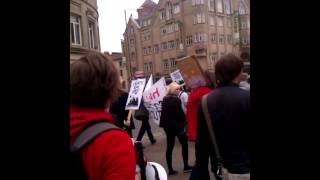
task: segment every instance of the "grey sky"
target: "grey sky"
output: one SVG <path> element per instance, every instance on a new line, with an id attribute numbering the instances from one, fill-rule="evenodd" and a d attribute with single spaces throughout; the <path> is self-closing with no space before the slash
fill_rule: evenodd
<path id="1" fill-rule="evenodd" d="M 99 22 L 99 28 L 101 48 L 102 52 L 106 51 L 113 52 L 121 52 L 121 39 L 123 39 L 123 35 L 125 28 L 125 15 L 124 11 L 126 8 L 127 20 L 131 13 L 136 19 L 137 14 L 135 9 L 139 8 L 145 0 L 98 0 Z M 152 0 L 156 3 L 158 3 L 158 0 Z"/>

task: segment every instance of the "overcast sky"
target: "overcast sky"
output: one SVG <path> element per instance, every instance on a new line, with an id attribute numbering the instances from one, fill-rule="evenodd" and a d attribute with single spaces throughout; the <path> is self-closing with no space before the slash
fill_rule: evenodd
<path id="1" fill-rule="evenodd" d="M 121 39 L 123 39 L 123 35 L 125 28 L 125 15 L 124 11 L 126 10 L 127 18 L 128 19 L 131 13 L 136 19 L 137 17 L 136 9 L 142 5 L 145 0 L 98 0 L 99 22 L 99 28 L 101 48 L 102 52 L 106 51 L 113 52 L 121 52 Z M 158 3 L 158 0 L 152 0 L 156 3 Z"/>

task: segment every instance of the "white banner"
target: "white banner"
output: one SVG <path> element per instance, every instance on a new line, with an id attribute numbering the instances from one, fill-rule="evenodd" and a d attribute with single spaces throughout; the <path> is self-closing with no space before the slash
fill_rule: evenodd
<path id="1" fill-rule="evenodd" d="M 162 101 L 164 97 L 167 93 L 165 79 L 163 76 L 162 78 L 155 83 L 151 88 L 143 93 L 143 98 L 145 107 L 148 109 L 149 113 L 149 115 L 154 122 L 155 122 L 158 126 L 160 122 L 161 108 Z"/>
<path id="2" fill-rule="evenodd" d="M 153 84 L 153 81 L 152 74 L 151 74 L 149 79 L 147 83 L 144 91 L 146 91 L 150 89 Z"/>
<path id="3" fill-rule="evenodd" d="M 175 71 L 171 73 L 170 72 L 170 76 L 173 82 L 177 82 L 180 86 L 181 85 L 185 83 L 179 69 Z"/>
<path id="4" fill-rule="evenodd" d="M 125 110 L 135 110 L 139 109 L 139 108 L 141 101 L 143 91 L 145 84 L 146 80 L 145 78 L 143 79 L 132 80 L 130 89 L 129 94 L 126 105 Z"/>

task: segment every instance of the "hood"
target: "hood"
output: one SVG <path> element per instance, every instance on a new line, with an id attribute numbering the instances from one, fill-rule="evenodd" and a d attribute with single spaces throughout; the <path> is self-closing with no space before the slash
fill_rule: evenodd
<path id="1" fill-rule="evenodd" d="M 114 119 L 110 113 L 104 111 L 104 109 L 90 109 L 84 108 L 70 107 L 70 142 L 74 142 L 75 138 L 87 127 L 96 122 L 102 121 L 106 121 L 114 124 L 115 120 Z"/>
<path id="2" fill-rule="evenodd" d="M 213 90 L 209 88 L 204 86 L 199 86 L 201 87 L 198 87 L 193 90 L 192 91 L 189 96 L 189 97 L 188 101 L 193 102 L 199 102 L 203 95 L 204 95 L 212 91 Z"/>

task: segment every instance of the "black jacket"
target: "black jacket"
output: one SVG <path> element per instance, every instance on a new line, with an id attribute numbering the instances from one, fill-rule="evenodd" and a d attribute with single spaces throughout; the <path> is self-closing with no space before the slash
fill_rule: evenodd
<path id="1" fill-rule="evenodd" d="M 248 173 L 250 168 L 249 136 L 250 112 L 250 92 L 239 88 L 237 84 L 230 83 L 221 85 L 208 95 L 208 109 L 213 125 L 215 135 L 222 158 L 224 166 L 232 173 Z M 202 109 L 200 104 L 198 114 L 199 123 L 198 130 L 196 145 L 197 164 L 202 167 L 198 168 L 204 170 L 208 167 L 207 161 L 201 162 L 204 157 L 210 155 L 211 157 L 215 157 L 214 151 L 207 128 Z M 201 173 L 207 173 L 206 171 Z"/>
<path id="2" fill-rule="evenodd" d="M 175 95 L 170 95 L 170 94 L 166 96 L 165 96 L 162 102 L 162 107 L 160 121 L 160 125 L 158 126 L 165 128 L 169 130 L 172 130 L 172 132 L 179 133 L 180 133 L 184 130 L 186 123 L 186 118 L 181 106 L 181 102 L 179 98 Z"/>
<path id="3" fill-rule="evenodd" d="M 112 113 L 115 117 L 117 121 L 116 120 L 116 125 L 123 129 L 124 125 L 123 121 L 127 118 L 129 111 L 130 110 L 125 110 L 126 102 L 128 97 L 128 93 L 122 90 L 119 90 L 119 96 L 117 100 L 111 105 L 110 109 L 110 113 Z M 135 128 L 132 116 L 130 122 L 130 129 L 134 129 Z"/>

